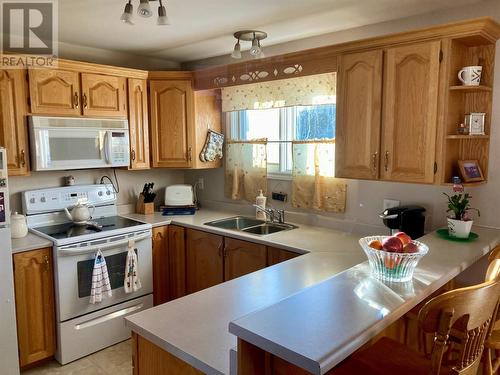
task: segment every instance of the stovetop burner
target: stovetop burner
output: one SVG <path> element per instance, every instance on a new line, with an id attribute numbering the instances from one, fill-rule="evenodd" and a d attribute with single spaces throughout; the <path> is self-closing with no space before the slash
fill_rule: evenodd
<path id="1" fill-rule="evenodd" d="M 71 222 L 60 224 L 34 228 L 39 232 L 58 240 L 77 237 L 79 236 L 90 235 L 100 232 L 106 232 L 118 229 L 128 228 L 144 224 L 133 220 L 118 216 L 112 216 L 93 220 L 87 225 L 76 225 Z"/>

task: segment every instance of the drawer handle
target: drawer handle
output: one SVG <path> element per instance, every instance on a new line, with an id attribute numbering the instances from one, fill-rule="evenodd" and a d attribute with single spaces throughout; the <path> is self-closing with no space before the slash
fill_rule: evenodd
<path id="1" fill-rule="evenodd" d="M 192 147 L 189 147 L 188 150 L 188 161 L 192 161 Z"/>
<path id="2" fill-rule="evenodd" d="M 79 108 L 79 96 L 77 92 L 75 92 L 74 95 L 74 106 L 75 108 Z"/>
<path id="3" fill-rule="evenodd" d="M 136 157 L 136 153 L 134 149 L 132 149 L 131 152 L 131 160 L 134 161 L 135 161 Z"/>
<path id="4" fill-rule="evenodd" d="M 389 153 L 387 150 L 385 153 L 385 161 L 384 166 L 386 173 L 389 169 Z"/>
<path id="5" fill-rule="evenodd" d="M 84 108 L 87 108 L 87 103 L 88 105 L 87 100 L 87 95 L 85 94 L 83 94 L 83 104 Z"/>
<path id="6" fill-rule="evenodd" d="M 373 153 L 372 158 L 372 169 L 375 174 L 377 170 L 377 162 L 378 152 L 374 152 L 376 153 Z"/>

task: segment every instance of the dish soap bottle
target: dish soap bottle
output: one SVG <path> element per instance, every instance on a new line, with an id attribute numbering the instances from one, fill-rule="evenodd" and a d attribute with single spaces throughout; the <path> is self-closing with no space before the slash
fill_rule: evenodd
<path id="1" fill-rule="evenodd" d="M 260 206 L 260 207 L 265 209 L 266 207 L 266 201 L 267 199 L 263 194 L 262 190 L 259 190 L 259 194 L 256 198 L 256 205 Z M 265 220 L 266 220 L 266 216 L 265 212 L 262 211 L 257 208 L 256 209 L 256 219 Z"/>

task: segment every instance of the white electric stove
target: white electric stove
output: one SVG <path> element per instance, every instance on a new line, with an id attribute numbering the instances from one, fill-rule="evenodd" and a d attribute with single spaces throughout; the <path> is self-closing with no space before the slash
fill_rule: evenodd
<path id="1" fill-rule="evenodd" d="M 112 185 L 100 184 L 53 188 L 28 191 L 23 193 L 23 208 L 31 232 L 49 239 L 54 243 L 53 250 L 54 258 L 58 347 L 56 358 L 62 365 L 131 337 L 130 332 L 123 323 L 123 317 L 153 306 L 152 255 L 151 225 L 138 222 L 118 215 L 116 205 L 117 197 Z M 101 250 L 106 260 L 113 295 L 97 304 L 89 304 L 94 261 L 97 250 Z M 133 242 L 138 258 L 138 272 L 142 285 L 142 289 L 126 295 L 123 287 L 125 275 L 126 257 L 129 241 Z M 65 215 L 64 208 L 70 208 L 83 199 L 95 207 L 92 219 L 97 225 L 75 225 Z"/>

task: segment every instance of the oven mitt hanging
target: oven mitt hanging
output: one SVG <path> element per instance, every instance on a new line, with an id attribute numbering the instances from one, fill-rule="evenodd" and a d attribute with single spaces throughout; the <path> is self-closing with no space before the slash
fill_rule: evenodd
<path id="1" fill-rule="evenodd" d="M 222 159 L 223 155 L 223 151 L 224 135 L 220 133 L 216 132 L 212 130 L 208 130 L 206 141 L 204 146 L 199 156 L 202 162 L 210 162 L 215 161 L 218 157 L 218 159 Z"/>
<path id="2" fill-rule="evenodd" d="M 91 304 L 100 303 L 104 296 L 111 297 L 112 293 L 108 272 L 105 259 L 100 249 L 95 254 L 94 266 L 92 276 L 92 280 L 90 302 Z"/>
<path id="3" fill-rule="evenodd" d="M 142 287 L 140 279 L 138 273 L 137 256 L 135 247 L 135 243 L 133 241 L 129 241 L 129 243 L 126 261 L 126 267 L 125 274 L 124 287 L 125 293 L 130 293 L 138 291 Z"/>

